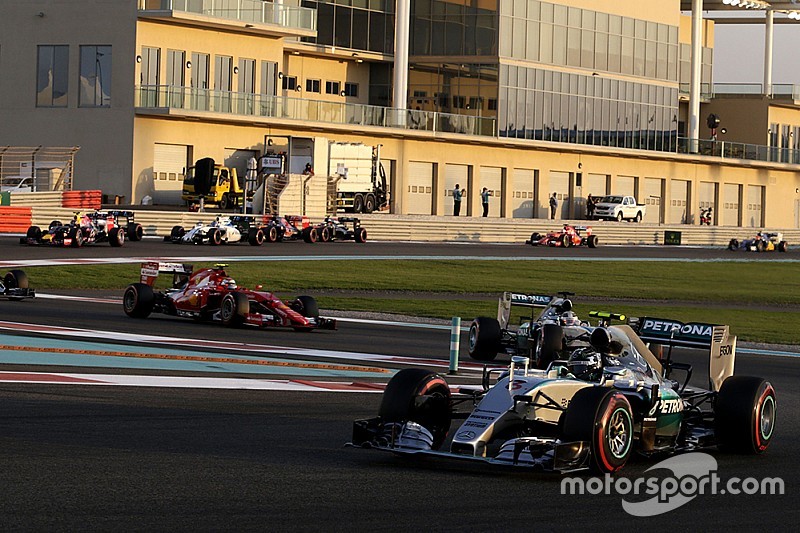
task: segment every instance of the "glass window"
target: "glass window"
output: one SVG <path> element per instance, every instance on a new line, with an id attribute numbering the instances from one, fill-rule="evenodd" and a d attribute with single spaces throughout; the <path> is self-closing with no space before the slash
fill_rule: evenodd
<path id="1" fill-rule="evenodd" d="M 184 51 L 174 50 L 168 50 L 167 69 L 167 85 L 175 87 L 182 87 L 185 83 L 185 66 L 186 54 Z"/>
<path id="2" fill-rule="evenodd" d="M 595 53 L 594 62 L 594 68 L 600 71 L 605 71 L 609 70 L 609 56 L 608 35 L 600 32 L 595 32 L 594 55 Z"/>
<path id="3" fill-rule="evenodd" d="M 586 30 L 581 31 L 581 57 L 580 66 L 586 68 L 593 68 L 594 64 L 594 31 Z"/>
<path id="4" fill-rule="evenodd" d="M 566 64 L 567 48 L 567 28 L 563 26 L 556 26 L 553 27 L 553 57 L 552 62 L 557 65 L 562 65 Z"/>
<path id="5" fill-rule="evenodd" d="M 621 72 L 625 74 L 634 74 L 634 39 L 630 37 L 622 37 L 622 52 L 621 57 L 622 61 L 621 68 Z"/>
<path id="6" fill-rule="evenodd" d="M 351 48 L 351 22 L 352 8 L 341 6 L 336 6 L 335 9 L 334 36 L 334 45 L 342 47 Z"/>
<path id="7" fill-rule="evenodd" d="M 578 28 L 569 27 L 567 31 L 567 65 L 574 66 L 581 66 L 581 30 Z"/>
<path id="8" fill-rule="evenodd" d="M 609 34 L 608 53 L 608 71 L 613 72 L 621 72 L 621 43 L 622 39 L 619 35 Z"/>
<path id="9" fill-rule="evenodd" d="M 232 90 L 232 57 L 228 56 L 221 56 L 217 55 L 215 58 L 215 74 L 214 72 L 215 81 L 214 86 L 215 90 L 229 92 Z"/>
<path id="10" fill-rule="evenodd" d="M 160 83 L 160 48 L 148 47 L 142 47 L 142 61 L 140 67 L 140 85 L 145 86 L 158 86 Z"/>
<path id="11" fill-rule="evenodd" d="M 511 17 L 500 17 L 499 46 L 499 56 L 512 57 L 512 21 Z M 431 54 L 438 55 L 443 55 L 443 51 L 437 51 L 435 46 Z M 434 36 L 439 33 L 435 28 L 434 30 Z"/>
<path id="12" fill-rule="evenodd" d="M 321 80 L 317 79 L 306 79 L 306 86 L 305 91 L 311 93 L 321 93 Z"/>
<path id="13" fill-rule="evenodd" d="M 359 92 L 358 87 L 359 87 L 357 83 L 345 82 L 344 86 L 344 90 L 345 96 L 352 97 L 358 97 Z"/>
<path id="14" fill-rule="evenodd" d="M 526 49 L 525 58 L 532 61 L 539 61 L 539 48 L 540 44 L 539 27 L 539 22 L 535 21 L 527 21 L 527 26 Z"/>
<path id="15" fill-rule="evenodd" d="M 555 24 L 565 26 L 568 24 L 568 7 L 564 5 L 554 5 L 554 16 L 553 20 Z"/>
<path id="16" fill-rule="evenodd" d="M 541 13 L 540 20 L 543 22 L 552 23 L 554 20 L 554 4 L 547 2 L 541 2 Z"/>
<path id="17" fill-rule="evenodd" d="M 361 9 L 354 9 L 352 13 L 352 39 L 350 47 L 359 50 L 367 50 L 368 44 L 369 12 Z"/>
<path id="18" fill-rule="evenodd" d="M 38 47 L 37 70 L 37 107 L 68 107 L 68 71 L 69 47 L 65 45 L 43 45 Z"/>
<path id="19" fill-rule="evenodd" d="M 605 13 L 596 13 L 596 28 L 598 31 L 607 32 L 609 31 L 609 15 Z"/>
<path id="20" fill-rule="evenodd" d="M 288 76 L 284 75 L 282 83 L 282 90 L 296 90 L 297 86 L 297 76 Z"/>
<path id="21" fill-rule="evenodd" d="M 90 46 L 80 46 L 80 78 L 79 107 L 110 107 L 111 103 L 112 50 L 111 46 Z"/>
<path id="22" fill-rule="evenodd" d="M 326 81 L 326 91 L 325 89 L 326 94 L 336 95 L 340 95 L 340 82 L 336 81 Z"/>
<path id="23" fill-rule="evenodd" d="M 526 53 L 526 21 L 523 19 L 514 18 L 512 22 L 512 57 L 519 58 L 524 58 Z M 461 42 L 460 38 L 458 42 Z"/>
<path id="24" fill-rule="evenodd" d="M 239 68 L 238 77 L 238 90 L 242 93 L 255 94 L 255 60 L 253 59 L 240 58 L 238 68 Z"/>
<path id="25" fill-rule="evenodd" d="M 540 27 L 540 61 L 544 63 L 553 63 L 553 25 L 542 23 Z M 545 4 L 542 4 L 543 9 Z M 502 37 L 502 30 L 500 33 Z"/>
<path id="26" fill-rule="evenodd" d="M 270 95 L 276 95 L 277 62 L 265 61 L 261 61 L 261 94 Z"/>

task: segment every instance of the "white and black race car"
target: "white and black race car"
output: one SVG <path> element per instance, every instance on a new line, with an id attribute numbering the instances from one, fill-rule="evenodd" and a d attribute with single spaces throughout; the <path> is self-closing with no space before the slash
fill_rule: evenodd
<path id="1" fill-rule="evenodd" d="M 514 355 L 508 367 L 484 368 L 482 386 L 463 386 L 454 391 L 443 376 L 420 368 L 402 369 L 387 383 L 377 417 L 354 422 L 351 445 L 388 451 L 404 456 L 437 456 L 566 473 L 588 468 L 605 474 L 621 470 L 633 453 L 649 456 L 717 447 L 757 455 L 767 450 L 775 430 L 777 404 L 774 386 L 758 377 L 733 376 L 736 341 L 726 326 L 644 318 L 621 325 L 610 325 L 606 319 L 596 327 L 582 325 L 562 326 L 553 324 L 544 332 L 548 346 L 558 347 L 545 368 L 532 368 L 528 356 Z M 671 361 L 672 347 L 707 348 L 709 359 L 709 388 L 703 389 L 688 385 L 692 366 Z M 670 348 L 665 360 L 658 359 L 645 343 L 654 342 Z M 439 451 L 447 441 L 454 418 L 463 420 L 453 433 L 446 450 Z M 687 375 L 682 383 L 672 379 L 673 371 L 684 371 Z"/>
<path id="2" fill-rule="evenodd" d="M 164 241 L 180 244 L 203 244 L 216 245 L 232 243 L 236 243 L 243 240 L 243 234 L 238 225 L 234 224 L 230 217 L 220 216 L 209 224 L 199 222 L 194 226 L 188 229 L 181 226 L 175 226 L 172 228 L 169 236 L 164 237 Z"/>

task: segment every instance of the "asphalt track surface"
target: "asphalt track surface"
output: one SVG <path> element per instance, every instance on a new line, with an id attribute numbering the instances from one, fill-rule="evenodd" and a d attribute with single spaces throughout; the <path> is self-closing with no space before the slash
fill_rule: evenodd
<path id="1" fill-rule="evenodd" d="M 720 477 L 781 477 L 785 483 L 785 496 L 700 496 L 677 510 L 654 518 L 634 518 L 622 511 L 621 496 L 561 496 L 561 477 L 433 460 L 408 460 L 376 451 L 345 448 L 354 419 L 376 415 L 381 394 L 84 386 L 0 383 L 0 441 L 3 496 L 0 500 L 0 530 L 208 530 L 311 531 L 505 531 L 656 528 L 674 530 L 790 530 L 800 517 L 796 504 L 798 468 L 795 443 L 800 439 L 798 379 L 800 375 L 800 358 L 738 354 L 736 374 L 758 375 L 771 381 L 779 394 L 778 427 L 768 453 L 755 457 L 716 453 Z M 0 320 L 108 330 L 105 341 L 114 341 L 116 332 L 231 340 L 231 331 L 220 327 L 163 317 L 132 321 L 113 304 L 40 299 L 23 302 L 0 302 Z M 246 330 L 249 341 L 312 349 L 331 349 L 445 360 L 449 332 L 344 322 L 336 332 L 300 333 Z M 330 243 L 324 254 L 368 254 L 508 256 L 566 251 L 517 246 L 380 243 Z M 207 247 L 178 247 L 148 241 L 126 245 L 124 255 L 150 256 L 207 255 Z M 18 247 L 10 254 L 0 238 L 3 260 L 75 256 L 76 251 Z M 657 257 L 666 249 L 652 247 L 566 250 L 571 254 L 608 254 Z M 667 253 L 703 259 L 730 258 L 730 251 L 670 248 Z M 276 247 L 275 254 L 318 254 L 317 246 L 289 242 Z M 77 371 L 73 367 L 18 365 L 0 365 L 0 371 Z M 694 384 L 703 385 L 706 361 L 702 354 L 682 354 L 695 368 Z M 638 460 L 628 464 L 622 474 L 634 480 L 657 460 Z M 121 252 L 102 246 L 78 251 L 82 255 L 116 256 Z M 254 254 L 250 246 L 228 246 L 225 255 Z M 81 372 L 131 372 L 104 368 L 80 368 Z M 464 371 L 454 381 L 470 379 Z M 771 254 L 749 254 L 763 260 Z"/>

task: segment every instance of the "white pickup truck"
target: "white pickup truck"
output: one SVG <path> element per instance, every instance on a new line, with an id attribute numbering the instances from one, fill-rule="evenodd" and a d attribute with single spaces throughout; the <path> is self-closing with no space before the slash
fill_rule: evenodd
<path id="1" fill-rule="evenodd" d="M 646 213 L 646 206 L 642 204 L 638 204 L 633 196 L 623 196 L 609 195 L 611 196 L 600 197 L 596 203 L 592 219 L 599 220 L 605 219 L 621 221 L 625 219 L 640 222 Z"/>

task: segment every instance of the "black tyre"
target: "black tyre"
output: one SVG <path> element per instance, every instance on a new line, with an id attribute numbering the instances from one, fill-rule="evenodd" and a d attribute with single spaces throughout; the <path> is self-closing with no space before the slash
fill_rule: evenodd
<path id="1" fill-rule="evenodd" d="M 303 316 L 309 318 L 319 318 L 319 309 L 316 300 L 310 296 L 298 296 L 290 305 L 291 308 Z"/>
<path id="2" fill-rule="evenodd" d="M 618 222 L 622 222 L 624 220 L 623 213 L 621 212 L 619 212 L 616 218 Z"/>
<path id="3" fill-rule="evenodd" d="M 781 241 L 778 243 L 777 250 L 780 252 L 787 252 L 788 250 L 788 243 L 785 241 Z"/>
<path id="4" fill-rule="evenodd" d="M 265 232 L 266 241 L 272 243 L 279 241 L 279 233 L 278 229 L 274 226 L 269 226 Z"/>
<path id="5" fill-rule="evenodd" d="M 597 236 L 595 235 L 591 235 L 587 237 L 586 241 L 589 248 L 595 248 L 599 245 L 599 240 Z"/>
<path id="6" fill-rule="evenodd" d="M 731 239 L 728 246 L 728 250 L 734 251 L 738 249 L 740 244 L 738 240 L 734 238 L 735 239 Z"/>
<path id="7" fill-rule="evenodd" d="M 253 246 L 261 246 L 266 239 L 264 232 L 261 228 L 250 228 L 248 231 L 248 243 Z"/>
<path id="8" fill-rule="evenodd" d="M 223 194 L 220 201 L 220 209 L 225 210 L 231 207 L 231 202 L 228 193 L 223 193 Z"/>
<path id="9" fill-rule="evenodd" d="M 26 234 L 27 239 L 36 241 L 37 242 L 41 242 L 42 233 L 41 229 L 37 226 L 30 226 L 27 231 Z"/>
<path id="10" fill-rule="evenodd" d="M 27 276 L 24 271 L 15 269 L 16 270 L 11 270 L 4 275 L 3 283 L 7 289 L 12 289 L 17 288 L 24 289 L 29 288 L 29 284 Z"/>
<path id="11" fill-rule="evenodd" d="M 132 223 L 127 226 L 127 238 L 131 241 L 141 241 L 143 237 L 143 228 L 141 224 L 137 223 Z"/>
<path id="12" fill-rule="evenodd" d="M 757 253 L 758 252 L 762 252 L 766 251 L 766 242 L 763 240 L 758 240 L 755 245 Z"/>
<path id="13" fill-rule="evenodd" d="M 303 240 L 307 243 L 316 243 L 318 239 L 318 233 L 316 229 L 312 227 L 308 227 L 302 230 L 302 236 Z"/>
<path id="14" fill-rule="evenodd" d="M 80 227 L 74 226 L 68 231 L 68 238 L 71 239 L 71 247 L 81 247 L 83 243 L 83 234 Z"/>
<path id="15" fill-rule="evenodd" d="M 605 387 L 590 386 L 579 390 L 574 394 L 564 415 L 562 430 L 562 440 L 566 442 L 581 441 L 589 441 L 591 448 L 591 465 L 593 470 L 600 473 L 614 473 L 624 466 L 631 454 L 633 446 L 633 419 L 631 405 L 621 392 Z"/>
<path id="16" fill-rule="evenodd" d="M 208 232 L 207 236 L 208 238 L 208 243 L 213 246 L 219 246 L 222 242 L 221 231 L 217 228 L 211 228 Z"/>
<path id="17" fill-rule="evenodd" d="M 331 230 L 328 226 L 323 226 L 318 230 L 319 238 L 320 242 L 326 243 L 331 241 Z"/>
<path id="18" fill-rule="evenodd" d="M 775 429 L 777 405 L 775 391 L 770 383 L 761 378 L 746 376 L 730 376 L 723 383 L 715 402 L 715 420 L 717 440 L 720 447 L 727 450 L 751 454 L 759 454 L 764 452 L 770 444 Z"/>
<path id="19" fill-rule="evenodd" d="M 49 225 L 49 231 L 51 231 L 51 232 L 56 228 L 62 226 L 62 222 L 59 220 L 53 220 Z"/>
<path id="20" fill-rule="evenodd" d="M 562 245 L 562 247 L 567 248 L 571 247 L 572 243 L 571 236 L 567 234 L 563 234 L 560 239 L 560 241 Z"/>
<path id="21" fill-rule="evenodd" d="M 353 201 L 353 209 L 354 213 L 362 213 L 364 209 L 364 197 L 360 194 L 355 194 Z"/>
<path id="22" fill-rule="evenodd" d="M 419 368 L 410 368 L 399 371 L 388 383 L 384 392 L 379 411 L 380 418 L 386 423 L 402 423 L 410 421 L 420 424 L 433 435 L 432 449 L 438 449 L 446 439 L 452 421 L 451 396 L 449 387 L 445 379 L 438 374 Z"/>
<path id="23" fill-rule="evenodd" d="M 228 327 L 237 327 L 241 325 L 245 322 L 246 316 L 249 313 L 250 303 L 246 295 L 240 292 L 230 292 L 224 296 L 220 305 L 220 317 L 222 324 Z"/>
<path id="24" fill-rule="evenodd" d="M 538 245 L 540 240 L 542 239 L 541 234 L 537 232 L 533 232 L 530 237 L 530 241 L 532 245 Z"/>
<path id="25" fill-rule="evenodd" d="M 118 227 L 114 227 L 109 231 L 108 236 L 109 243 L 111 247 L 119 247 L 123 246 L 125 238 L 125 233 L 122 229 Z"/>
<path id="26" fill-rule="evenodd" d="M 493 361 L 501 347 L 502 331 L 499 323 L 496 319 L 488 317 L 477 317 L 472 322 L 469 329 L 468 338 L 468 354 L 474 359 L 484 361 Z"/>
<path id="27" fill-rule="evenodd" d="M 367 214 L 372 213 L 375 209 L 375 198 L 373 194 L 367 194 L 365 198 L 364 203 L 363 212 Z"/>
<path id="28" fill-rule="evenodd" d="M 365 243 L 367 240 L 367 233 L 366 229 L 362 228 L 359 228 L 355 230 L 354 239 L 356 243 Z"/>
<path id="29" fill-rule="evenodd" d="M 635 218 L 635 222 L 638 223 L 640 223 L 641 222 L 643 217 L 641 212 L 637 212 L 637 214 Z"/>
<path id="30" fill-rule="evenodd" d="M 134 283 L 127 287 L 123 296 L 123 307 L 124 311 L 129 317 L 136 318 L 145 318 L 150 315 L 154 307 L 155 297 L 152 289 L 149 285 L 142 283 Z"/>
<path id="31" fill-rule="evenodd" d="M 170 235 L 170 239 L 173 240 L 180 240 L 185 234 L 185 229 L 181 226 L 177 226 L 176 224 L 171 230 Z"/>
<path id="32" fill-rule="evenodd" d="M 534 349 L 534 361 L 532 361 L 536 368 L 541 369 L 546 369 L 552 361 L 557 360 L 564 346 L 564 333 L 562 327 L 556 324 L 543 324 L 536 333 Z"/>

